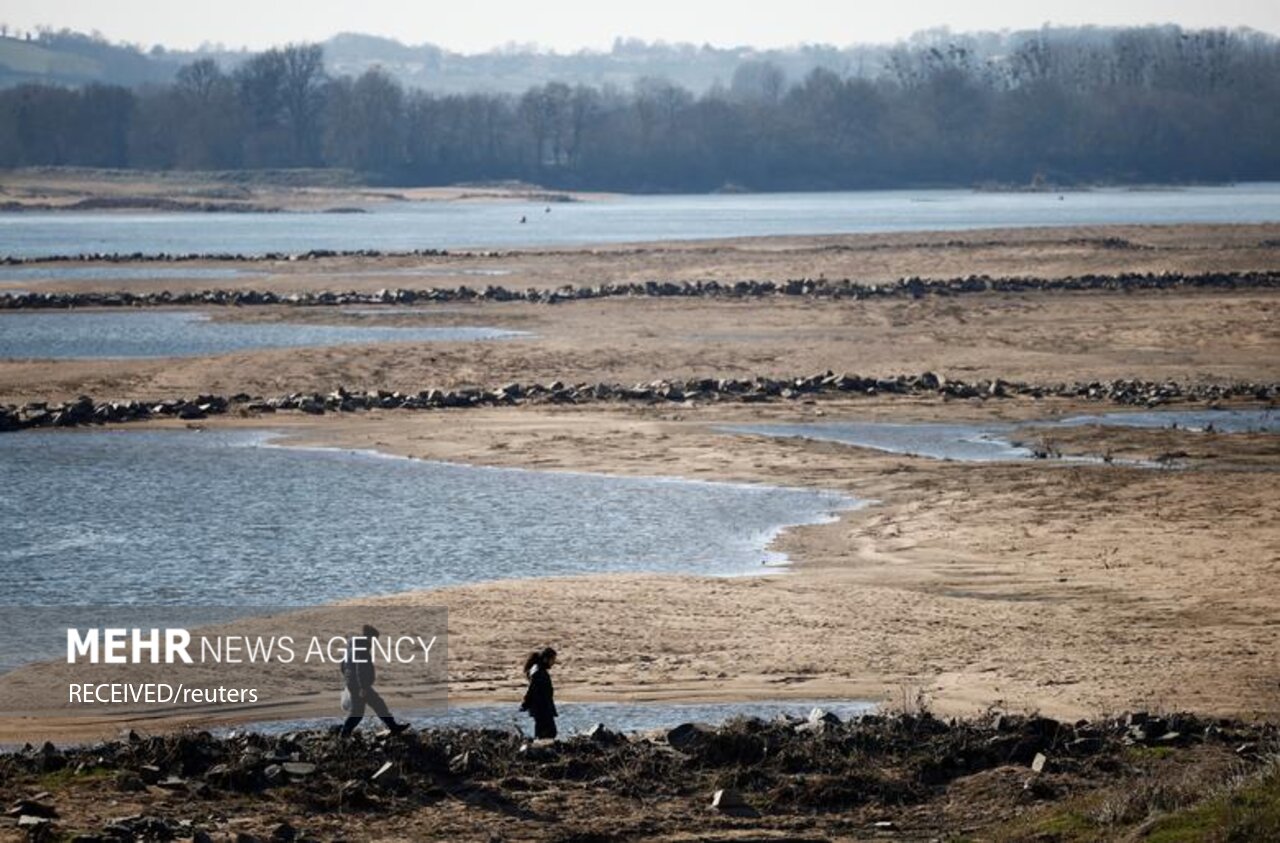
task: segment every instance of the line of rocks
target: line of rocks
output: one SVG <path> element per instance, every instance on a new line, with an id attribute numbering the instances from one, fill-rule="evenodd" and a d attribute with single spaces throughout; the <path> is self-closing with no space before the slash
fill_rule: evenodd
<path id="1" fill-rule="evenodd" d="M 22 405 L 0 405 L 0 432 L 46 427 L 66 427 L 167 418 L 196 420 L 233 411 L 260 414 L 289 411 L 320 415 L 330 412 L 353 412 L 380 409 L 421 410 L 544 404 L 588 404 L 610 402 L 660 403 L 711 402 L 759 403 L 838 395 L 933 395 L 956 399 L 1035 398 L 1059 397 L 1151 406 L 1179 401 L 1210 402 L 1238 399 L 1273 402 L 1280 398 L 1280 383 L 1242 382 L 1215 384 L 1192 384 L 1131 380 L 1045 385 L 999 379 L 971 382 L 949 379 L 932 372 L 881 378 L 827 372 L 795 378 L 712 379 L 660 380 L 630 385 L 611 383 L 511 383 L 494 388 L 425 389 L 415 393 L 381 390 L 350 391 L 342 386 L 329 393 L 295 393 L 269 398 L 241 393 L 229 396 L 211 395 L 155 401 L 97 401 L 87 395 L 61 403 L 33 402 Z"/>
<path id="2" fill-rule="evenodd" d="M 425 248 L 409 250 L 358 249 L 354 250 L 316 249 L 296 253 L 284 252 L 248 253 L 221 252 L 215 253 L 192 253 L 96 252 L 27 256 L 0 255 L 0 265 L 20 265 L 65 262 L 180 262 L 205 261 L 250 262 L 304 261 L 317 259 L 362 257 L 389 258 L 444 256 L 450 255 L 480 258 L 497 258 L 565 255 L 567 250 L 530 248 L 465 250 L 451 252 L 446 249 Z M 898 249 L 936 249 L 1008 247 L 1009 240 L 954 238 L 940 241 L 925 240 L 906 243 L 893 242 L 848 244 L 835 243 L 816 246 L 813 251 L 842 252 L 880 251 Z M 1016 242 L 1018 246 L 1037 245 L 1081 246 L 1112 250 L 1132 250 L 1149 251 L 1157 248 L 1119 237 L 1038 238 Z M 613 246 L 606 251 L 611 255 L 629 255 L 646 254 L 662 250 L 647 246 Z M 30 209 L 34 206 L 9 202 L 2 207 L 8 210 Z M 1280 242 L 1273 239 L 1263 239 L 1256 244 L 1260 248 L 1272 248 Z M 101 203 L 120 200 L 82 200 L 98 203 L 97 207 L 109 207 Z M 242 206 L 254 211 L 279 210 L 248 206 Z M 338 208 L 330 210 L 360 212 L 358 208 Z M 91 207 L 82 203 L 74 209 Z M 587 254 L 601 254 L 592 248 Z M 581 249 L 572 249 L 570 253 L 581 253 Z"/>
<path id="3" fill-rule="evenodd" d="M 549 303 L 623 297 L 756 299 L 801 297 L 840 300 L 897 299 L 989 293 L 1067 292 L 1124 292 L 1186 290 L 1280 289 L 1280 272 L 1210 272 L 1206 273 L 1130 273 L 1114 275 L 1088 275 L 1051 279 L 1023 277 L 996 278 L 980 275 L 943 279 L 905 278 L 893 283 L 873 284 L 846 279 L 805 278 L 782 281 L 656 281 L 519 289 L 493 285 L 481 287 L 382 289 L 374 292 L 332 291 L 280 293 L 274 291 L 213 289 L 184 291 L 127 292 L 27 292 L 0 295 L 0 310 L 51 309 L 90 307 L 207 306 L 287 305 L 292 306 L 386 305 L 485 301 Z"/>
<path id="4" fill-rule="evenodd" d="M 451 254 L 445 249 L 424 248 L 404 251 L 384 251 L 376 249 L 343 250 L 315 249 L 304 252 L 267 252 L 259 254 L 248 254 L 231 252 L 209 253 L 146 253 L 142 252 L 120 253 L 97 252 L 32 256 L 0 255 L 0 265 L 7 266 L 35 265 L 53 263 L 181 263 L 198 261 L 251 263 L 262 262 L 292 262 L 334 258 L 391 258 L 414 257 L 443 257 Z M 481 257 L 485 253 L 474 253 Z"/>

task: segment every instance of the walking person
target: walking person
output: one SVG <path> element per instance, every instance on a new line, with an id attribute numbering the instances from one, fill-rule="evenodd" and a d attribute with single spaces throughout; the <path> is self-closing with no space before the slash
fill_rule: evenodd
<path id="1" fill-rule="evenodd" d="M 555 719 L 558 715 L 554 702 L 554 691 L 549 669 L 555 664 L 557 656 L 555 649 L 548 647 L 542 650 L 531 653 L 525 661 L 524 672 L 529 683 L 521 708 L 534 718 L 536 739 L 555 739 L 557 735 Z"/>
<path id="2" fill-rule="evenodd" d="M 371 708 L 393 734 L 399 734 L 409 728 L 408 722 L 397 722 L 391 714 L 381 696 L 373 687 L 376 680 L 376 670 L 373 659 L 372 642 L 380 633 L 373 625 L 364 624 L 360 634 L 351 638 L 341 666 L 346 688 L 343 698 L 343 708 L 349 713 L 339 733 L 344 737 L 349 736 L 363 719 L 366 705 Z"/>

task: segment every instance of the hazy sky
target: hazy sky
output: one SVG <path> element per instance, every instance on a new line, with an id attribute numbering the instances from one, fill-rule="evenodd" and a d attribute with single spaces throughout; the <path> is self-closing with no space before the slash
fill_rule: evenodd
<path id="1" fill-rule="evenodd" d="M 190 48 L 206 42 L 261 48 L 288 42 L 322 40 L 338 32 L 351 31 L 390 36 L 406 43 L 432 42 L 460 52 L 475 52 L 510 43 L 534 44 L 564 52 L 584 48 L 607 49 L 615 36 L 721 45 L 783 46 L 800 43 L 846 44 L 895 41 L 916 31 L 945 25 L 955 30 L 1031 28 L 1045 23 L 1114 25 L 1175 22 L 1189 27 L 1248 26 L 1280 35 L 1280 0 L 879 0 L 870 3 L 863 0 L 639 0 L 635 2 L 560 0 L 204 0 L 5 0 L 0 6 L 0 22 L 26 31 L 41 24 L 84 31 L 97 30 L 113 41 Z"/>

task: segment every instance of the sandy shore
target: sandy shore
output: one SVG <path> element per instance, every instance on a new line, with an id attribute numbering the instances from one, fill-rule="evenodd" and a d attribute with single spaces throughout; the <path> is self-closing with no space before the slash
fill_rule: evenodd
<path id="1" fill-rule="evenodd" d="M 785 573 L 743 578 L 657 575 L 591 576 L 497 582 L 404 595 L 393 603 L 449 607 L 450 693 L 452 702 L 504 702 L 519 698 L 518 658 L 532 645 L 551 641 L 565 654 L 558 685 L 564 700 L 686 701 L 856 697 L 894 705 L 923 696 L 944 713 L 971 714 L 993 705 L 1074 718 L 1136 708 L 1280 716 L 1280 624 L 1275 623 L 1280 563 L 1280 500 L 1273 491 L 1279 451 L 1273 436 L 1099 430 L 1075 433 L 1074 450 L 1150 456 L 1174 446 L 1191 454 L 1186 469 L 1166 471 L 1099 465 L 946 463 L 819 442 L 725 435 L 715 425 L 767 418 L 1010 419 L 1097 409 L 1027 401 L 974 404 L 881 400 L 763 408 L 467 411 L 464 425 L 452 412 L 317 420 L 284 415 L 270 423 L 292 444 L 366 448 L 418 458 L 552 470 L 580 470 L 814 487 L 841 491 L 873 502 L 829 524 L 791 528 L 775 544 L 795 562 Z M 6 723 L 0 741 L 50 729 L 60 737 L 115 729 L 119 723 Z M 292 709 L 290 716 L 329 714 L 327 699 L 315 711 Z M 160 719 L 143 724 L 153 730 L 175 724 Z"/>
<path id="2" fill-rule="evenodd" d="M 707 428 L 727 418 L 718 411 L 670 419 L 654 413 L 604 415 L 567 413 L 469 419 L 462 436 L 443 418 L 313 430 L 306 439 L 472 463 L 678 476 L 829 488 L 876 501 L 827 525 L 794 528 L 777 545 L 798 563 L 787 575 L 741 579 L 625 577 L 503 583 L 430 593 L 418 599 L 443 601 L 451 610 L 455 686 L 462 695 L 509 676 L 504 641 L 556 640 L 581 671 L 565 689 L 595 698 L 854 697 L 888 700 L 922 691 L 944 710 L 961 713 L 997 703 L 1074 717 L 1143 706 L 1237 713 L 1270 713 L 1280 701 L 1280 626 L 1274 622 L 1274 589 L 1268 585 L 1280 565 L 1279 504 L 1271 471 L 1232 471 L 1232 456 L 1265 441 L 1272 471 L 1280 454 L 1273 437 L 1219 436 L 1210 456 L 1191 471 L 1163 472 L 1102 466 L 946 464 L 818 442 L 723 436 Z M 956 416 L 935 406 L 883 408 L 894 418 Z M 865 413 L 865 408 L 826 407 L 828 417 Z M 1097 431 L 1094 447 L 1104 451 L 1108 434 Z M 1042 409 L 1006 408 L 1001 415 Z"/>
<path id="3" fill-rule="evenodd" d="M 362 185 L 353 173 L 331 170 L 229 171 L 225 172 L 108 170 L 81 168 L 25 168 L 0 171 L 0 205 L 6 212 L 75 210 L 112 211 L 234 211 L 352 212 L 396 202 L 516 201 L 557 202 L 608 199 L 609 195 L 543 189 L 536 185 L 506 183 L 441 187 L 383 188 Z"/>
<path id="4" fill-rule="evenodd" d="M 1280 717 L 1280 500 L 1274 482 L 1280 458 L 1274 436 L 1083 430 L 1063 439 L 1074 453 L 1190 454 L 1185 470 L 1166 471 L 1102 465 L 946 463 L 815 442 L 725 435 L 715 426 L 740 421 L 838 419 L 1018 419 L 1101 409 L 1099 405 L 1015 400 L 976 402 L 845 398 L 773 405 L 506 409 L 216 420 L 206 424 L 281 429 L 297 444 L 368 448 L 406 456 L 481 464 L 779 484 L 838 490 L 876 502 L 828 524 L 791 529 L 775 545 L 796 563 L 787 573 L 738 579 L 637 575 L 513 581 L 431 591 L 396 599 L 449 607 L 451 690 L 456 701 L 510 701 L 519 695 L 518 659 L 533 645 L 554 641 L 564 656 L 557 686 L 565 701 L 849 697 L 894 703 L 923 693 L 939 711 L 968 714 L 996 704 L 1075 718 L 1140 707 Z M 665 377 L 801 374 L 829 369 L 875 375 L 930 370 L 964 378 L 1000 377 L 1049 382 L 1128 377 L 1200 381 L 1280 378 L 1279 296 L 1265 292 L 1001 295 L 876 303 L 609 301 L 550 307 L 493 304 L 395 316 L 400 320 L 476 322 L 531 330 L 535 338 L 501 343 L 413 345 L 248 353 L 213 359 L 149 361 L 6 361 L 0 364 L 0 401 L 50 399 L 87 392 L 100 398 L 369 388 L 404 389 L 523 380 L 644 381 Z M 1017 233 L 1001 244 L 939 247 L 935 273 L 962 275 L 988 260 L 1005 274 L 1089 271 L 1130 261 L 1222 268 L 1269 268 L 1277 252 L 1258 245 L 1274 228 L 1164 230 L 1161 248 L 1131 252 L 1047 244 L 1041 232 Z M 722 262 L 738 274 L 773 265 L 779 277 L 816 274 L 794 248 L 855 262 L 936 253 L 918 245 L 844 252 L 785 242 L 745 244 L 743 252 L 669 248 L 687 267 Z M 235 314 L 239 318 L 367 319 L 278 309 Z M 606 251 L 581 252 L 554 281 L 611 261 Z M 44 724 L 22 723 L 0 730 L 0 740 L 37 734 Z M 638 250 L 615 266 L 641 266 L 654 256 Z M 665 277 L 670 268 L 658 259 L 648 277 Z M 532 256 L 549 267 L 563 257 Z M 307 284 L 348 285 L 314 277 Z M 1023 248 L 1028 262 L 1009 262 Z"/>

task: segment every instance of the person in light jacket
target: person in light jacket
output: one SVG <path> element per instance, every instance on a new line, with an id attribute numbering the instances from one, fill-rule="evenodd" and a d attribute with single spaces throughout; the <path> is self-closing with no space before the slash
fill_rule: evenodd
<path id="1" fill-rule="evenodd" d="M 554 739 L 557 735 L 555 719 L 558 715 L 554 701 L 554 690 L 549 670 L 555 663 L 557 656 L 555 649 L 548 647 L 542 650 L 531 653 L 525 661 L 524 672 L 529 684 L 520 710 L 526 711 L 535 721 L 535 738 L 544 739 Z"/>
<path id="2" fill-rule="evenodd" d="M 373 687 L 376 680 L 376 670 L 371 651 L 372 640 L 379 636 L 379 632 L 373 625 L 365 624 L 360 634 L 351 638 L 341 666 L 347 692 L 343 696 L 343 707 L 349 713 L 339 733 L 344 737 L 350 735 L 363 719 L 367 704 L 394 735 L 410 728 L 408 723 L 396 721 L 380 695 Z"/>

